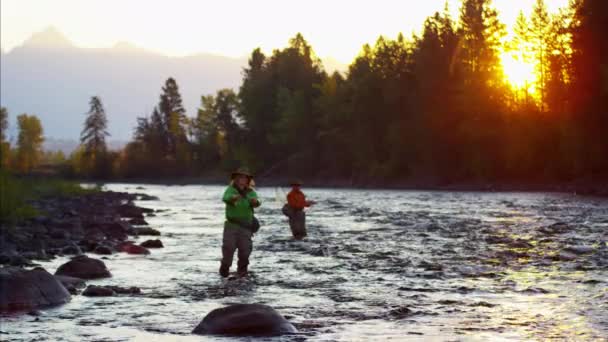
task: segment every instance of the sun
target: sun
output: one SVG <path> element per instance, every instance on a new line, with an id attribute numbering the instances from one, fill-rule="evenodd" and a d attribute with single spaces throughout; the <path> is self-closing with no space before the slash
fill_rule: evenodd
<path id="1" fill-rule="evenodd" d="M 523 57 L 516 52 L 510 51 L 512 52 L 503 52 L 500 56 L 502 66 L 505 79 L 511 86 L 515 90 L 527 90 L 530 94 L 534 89 L 534 85 L 536 78 L 535 71 L 535 67 L 533 63 L 525 61 Z"/>

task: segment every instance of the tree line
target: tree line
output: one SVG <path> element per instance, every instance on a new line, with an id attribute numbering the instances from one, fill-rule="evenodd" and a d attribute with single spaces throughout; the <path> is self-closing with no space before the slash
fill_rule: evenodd
<path id="1" fill-rule="evenodd" d="M 513 38 L 506 41 L 506 30 L 490 0 L 462 0 L 458 19 L 452 18 L 447 8 L 427 18 L 420 34 L 407 38 L 400 34 L 394 39 L 381 37 L 372 45 L 364 45 L 346 73 L 327 74 L 312 48 L 300 33 L 292 38 L 287 46 L 268 55 L 256 48 L 251 54 L 239 90 L 223 89 L 212 95 L 205 95 L 195 116 L 186 115 L 176 79 L 167 78 L 153 112 L 138 119 L 132 140 L 122 151 L 108 151 L 105 144 L 107 120 L 100 98 L 93 97 L 81 137 L 82 147 L 66 160 L 66 172 L 76 175 L 103 178 L 129 178 L 192 177 L 220 174 L 245 164 L 259 175 L 344 180 L 357 184 L 385 184 L 393 182 L 438 183 L 477 181 L 502 182 L 518 181 L 549 182 L 606 178 L 608 174 L 608 139 L 604 138 L 608 125 L 608 41 L 603 36 L 608 30 L 608 3 L 600 0 L 576 0 L 557 14 L 549 15 L 543 0 L 537 0 L 530 18 L 521 13 L 514 28 Z M 523 62 L 534 66 L 535 79 L 523 87 L 507 83 L 500 57 L 507 50 Z M 11 154 L 3 136 L 3 166 L 9 153 L 20 171 L 36 163 L 34 146 L 42 140 L 20 135 L 16 150 Z M 38 132 L 28 115 L 18 117 L 20 130 Z"/>

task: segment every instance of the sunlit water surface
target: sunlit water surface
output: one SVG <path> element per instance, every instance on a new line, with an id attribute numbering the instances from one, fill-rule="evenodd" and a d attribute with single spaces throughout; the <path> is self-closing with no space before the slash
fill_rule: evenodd
<path id="1" fill-rule="evenodd" d="M 565 194 L 388 191 L 367 190 L 311 189 L 304 191 L 319 204 L 308 211 L 309 236 L 306 241 L 292 242 L 286 220 L 280 210 L 286 189 L 262 188 L 258 190 L 264 205 L 256 212 L 263 226 L 255 238 L 250 268 L 253 275 L 247 280 L 221 280 L 218 274 L 224 205 L 220 200 L 224 188 L 219 186 L 175 186 L 112 184 L 105 187 L 111 190 L 148 193 L 161 199 L 137 204 L 158 210 L 155 217 L 145 218 L 151 226 L 160 230 L 165 248 L 153 250 L 150 256 L 113 255 L 104 260 L 114 277 L 88 282 L 101 285 L 139 286 L 142 290 L 142 295 L 100 298 L 76 296 L 66 305 L 42 311 L 40 316 L 2 317 L 0 340 L 24 341 L 98 341 L 105 340 L 176 341 L 228 340 L 221 337 L 194 336 L 189 333 L 210 310 L 232 303 L 265 303 L 275 308 L 295 324 L 301 334 L 273 340 L 356 341 L 382 340 L 479 341 L 564 339 L 569 340 L 604 340 L 608 335 L 608 253 L 605 243 L 608 238 L 608 202 L 604 199 L 579 197 Z M 558 255 L 571 246 L 592 247 L 589 253 Z M 67 258 L 59 258 L 41 264 L 52 273 Z M 559 221 L 565 225 L 549 227 Z"/>

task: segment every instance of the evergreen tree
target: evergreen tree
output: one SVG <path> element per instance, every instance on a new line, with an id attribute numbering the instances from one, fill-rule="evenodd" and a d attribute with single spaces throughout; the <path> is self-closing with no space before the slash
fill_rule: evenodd
<path id="1" fill-rule="evenodd" d="M 546 84 L 548 69 L 548 62 L 551 52 L 549 48 L 549 40 L 551 25 L 550 18 L 544 0 L 536 0 L 531 17 L 530 33 L 529 36 L 532 46 L 534 56 L 537 62 L 536 65 L 537 69 L 538 81 L 537 88 L 540 93 L 540 107 L 541 111 L 545 111 L 546 91 Z"/>
<path id="2" fill-rule="evenodd" d="M 318 147 L 315 137 L 317 131 L 318 115 L 313 104 L 320 94 L 318 87 L 326 76 L 319 59 L 300 33 L 289 41 L 289 46 L 282 50 L 275 50 L 269 59 L 258 49 L 254 50 L 249 61 L 249 68 L 245 68 L 243 84 L 240 89 L 239 96 L 242 110 L 238 116 L 242 119 L 247 138 L 246 139 L 247 149 L 257 152 L 254 165 L 249 165 L 255 170 L 262 168 L 273 168 L 278 164 L 299 159 L 297 166 L 292 164 L 293 168 L 314 165 Z M 299 101 L 295 108 L 291 101 Z M 251 152 L 244 152 L 240 154 L 251 154 Z"/>
<path id="3" fill-rule="evenodd" d="M 608 31 L 608 2 L 601 0 L 579 0 L 573 2 L 574 16 L 572 22 L 572 86 L 570 94 L 574 108 L 579 116 L 576 125 L 580 127 L 581 133 L 578 143 L 585 148 L 577 152 L 583 159 L 587 174 L 598 176 L 608 174 L 608 140 L 604 137 L 608 129 L 608 41 L 605 36 Z"/>
<path id="4" fill-rule="evenodd" d="M 174 160 L 185 157 L 178 154 L 178 150 L 183 153 L 182 149 L 187 140 L 186 132 L 187 132 L 188 123 L 182 103 L 181 97 L 177 83 L 173 78 L 168 78 L 163 86 L 158 109 L 162 119 L 163 129 L 162 131 L 166 156 Z"/>
<path id="5" fill-rule="evenodd" d="M 84 147 L 85 154 L 94 160 L 98 157 L 100 157 L 107 151 L 107 147 L 105 139 L 109 134 L 107 131 L 107 117 L 102 103 L 100 97 L 94 96 L 89 100 L 90 108 L 85 121 L 83 130 L 82 130 L 80 139 L 81 143 Z"/>
<path id="6" fill-rule="evenodd" d="M 531 35 L 528 20 L 522 11 L 520 11 L 513 29 L 514 35 L 511 41 L 509 42 L 508 47 L 515 60 L 519 61 L 522 65 L 527 65 L 533 62 L 533 49 L 531 45 Z M 529 90 L 532 85 L 527 83 L 527 80 L 526 83 L 521 90 L 523 91 L 523 108 L 527 108 L 530 102 L 529 94 Z M 518 93 L 519 89 L 513 89 Z M 515 94 L 517 98 L 519 94 Z"/>
<path id="7" fill-rule="evenodd" d="M 499 53 L 502 46 L 501 41 L 505 34 L 505 25 L 499 21 L 497 12 L 491 5 L 491 0 L 464 0 L 460 12 L 460 23 L 459 34 L 461 42 L 458 62 L 462 68 L 462 79 L 459 103 L 457 109 L 463 116 L 461 124 L 457 129 L 461 135 L 457 142 L 466 161 L 463 165 L 458 165 L 460 176 L 481 179 L 495 173 L 502 168 L 499 164 L 501 153 L 492 150 L 491 146 L 502 146 L 500 130 L 503 126 L 501 114 L 504 110 L 506 90 L 500 62 Z"/>

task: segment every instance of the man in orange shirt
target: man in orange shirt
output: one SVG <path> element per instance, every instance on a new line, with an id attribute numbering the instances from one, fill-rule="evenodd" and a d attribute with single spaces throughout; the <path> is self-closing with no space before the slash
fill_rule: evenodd
<path id="1" fill-rule="evenodd" d="M 289 184 L 293 187 L 287 196 L 287 203 L 283 208 L 283 212 L 289 219 L 290 226 L 293 236 L 296 240 L 300 240 L 307 236 L 306 229 L 304 208 L 309 207 L 316 203 L 313 201 L 307 201 L 304 194 L 301 190 L 302 181 L 294 181 Z"/>

